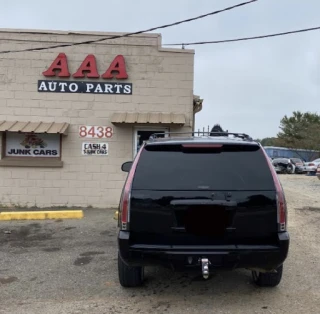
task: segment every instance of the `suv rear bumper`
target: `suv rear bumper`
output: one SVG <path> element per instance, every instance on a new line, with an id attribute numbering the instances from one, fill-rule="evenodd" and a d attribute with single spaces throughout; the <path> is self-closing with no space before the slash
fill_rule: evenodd
<path id="1" fill-rule="evenodd" d="M 186 245 L 182 246 L 130 244 L 130 232 L 120 231 L 118 237 L 118 246 L 120 255 L 124 262 L 131 266 L 137 266 L 160 265 L 172 267 L 176 269 L 188 269 L 196 268 L 200 270 L 199 266 L 200 264 L 199 259 L 205 257 L 209 259 L 211 267 L 228 269 L 241 268 L 271 270 L 281 265 L 286 259 L 288 254 L 290 238 L 288 232 L 283 232 L 278 234 L 278 243 L 275 245 L 214 245 L 198 246 Z"/>

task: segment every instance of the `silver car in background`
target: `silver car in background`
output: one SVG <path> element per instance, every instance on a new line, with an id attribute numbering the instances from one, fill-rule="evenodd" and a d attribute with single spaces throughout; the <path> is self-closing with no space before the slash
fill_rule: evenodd
<path id="1" fill-rule="evenodd" d="M 317 168 L 320 164 L 320 158 L 316 159 L 310 162 L 307 162 L 304 164 L 306 168 L 306 172 L 316 172 L 317 170 Z"/>

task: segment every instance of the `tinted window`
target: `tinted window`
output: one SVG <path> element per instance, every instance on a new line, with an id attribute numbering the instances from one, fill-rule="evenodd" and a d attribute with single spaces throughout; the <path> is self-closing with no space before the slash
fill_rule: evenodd
<path id="1" fill-rule="evenodd" d="M 259 146 L 247 145 L 225 145 L 219 149 L 185 149 L 177 145 L 155 145 L 151 146 L 147 146 L 142 153 L 138 163 L 132 189 L 159 190 L 268 190 L 274 190 L 273 178 L 265 157 Z"/>
<path id="2" fill-rule="evenodd" d="M 282 158 L 276 158 L 278 159 L 274 159 L 273 162 L 276 163 L 287 163 L 290 161 L 288 159 Z"/>
<path id="3" fill-rule="evenodd" d="M 302 163 L 302 160 L 297 158 L 291 158 L 291 161 L 294 163 Z"/>

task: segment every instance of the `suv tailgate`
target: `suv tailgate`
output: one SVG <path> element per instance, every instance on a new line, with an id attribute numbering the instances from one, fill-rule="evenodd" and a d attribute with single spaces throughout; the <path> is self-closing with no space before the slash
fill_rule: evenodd
<path id="1" fill-rule="evenodd" d="M 230 144 L 221 144 L 209 145 L 158 144 L 146 146 L 140 157 L 133 182 L 131 194 L 130 219 L 130 241 L 132 245 L 138 244 L 167 245 L 184 245 L 275 244 L 278 238 L 276 193 L 272 175 L 265 157 L 260 147 L 255 143 L 250 144 L 246 143 Z"/>

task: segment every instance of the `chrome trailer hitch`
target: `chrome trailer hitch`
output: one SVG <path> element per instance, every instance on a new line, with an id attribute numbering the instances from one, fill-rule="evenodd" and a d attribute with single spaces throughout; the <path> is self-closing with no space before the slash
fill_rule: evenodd
<path id="1" fill-rule="evenodd" d="M 202 271 L 202 275 L 204 279 L 208 279 L 209 277 L 209 270 L 210 260 L 209 262 L 208 258 L 202 258 L 200 259 L 201 263 Z"/>

